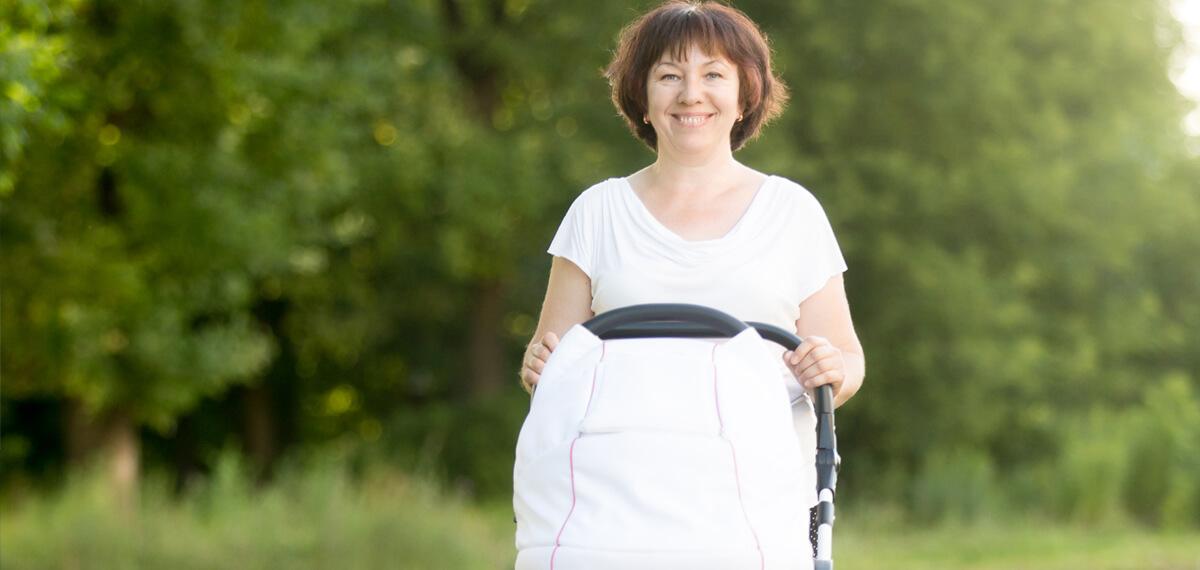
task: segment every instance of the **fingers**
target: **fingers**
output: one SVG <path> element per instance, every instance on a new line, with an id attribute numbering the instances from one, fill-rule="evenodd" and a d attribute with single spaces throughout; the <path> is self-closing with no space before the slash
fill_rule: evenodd
<path id="1" fill-rule="evenodd" d="M 530 394 L 540 379 L 540 375 L 545 365 L 544 361 L 531 355 L 523 363 L 520 375 L 521 385 Z"/>
<path id="2" fill-rule="evenodd" d="M 814 337 L 806 337 L 796 350 L 785 352 L 784 356 L 785 360 L 789 367 L 796 371 L 802 370 L 810 365 L 816 358 L 814 352 L 831 346 L 828 340 L 821 337 Z"/>
<path id="3" fill-rule="evenodd" d="M 820 386 L 828 384 L 832 387 L 834 395 L 836 396 L 844 382 L 845 376 L 841 370 L 826 372 L 813 377 L 805 382 L 806 389 L 814 389 Z"/>
<path id="4" fill-rule="evenodd" d="M 798 349 L 784 353 L 785 362 L 801 384 L 806 388 L 811 389 L 824 384 L 832 384 L 836 394 L 845 378 L 845 363 L 841 350 L 821 336 L 806 337 Z"/>
<path id="5" fill-rule="evenodd" d="M 555 349 L 559 342 L 559 337 L 555 333 L 551 332 L 547 332 L 543 337 L 542 341 L 542 345 L 546 347 L 551 352 Z"/>
<path id="6" fill-rule="evenodd" d="M 787 353 L 789 366 L 795 367 L 808 358 L 812 351 L 820 346 L 829 344 L 827 340 L 822 337 L 806 337 L 795 351 L 790 351 Z"/>
<path id="7" fill-rule="evenodd" d="M 520 376 L 522 388 L 528 393 L 532 393 L 532 391 L 540 379 L 540 375 L 531 371 L 529 368 L 523 368 Z"/>
<path id="8" fill-rule="evenodd" d="M 523 364 L 528 368 L 539 374 L 543 371 L 546 361 L 549 357 L 549 350 L 541 345 L 533 345 L 530 350 L 529 356 Z"/>
<path id="9" fill-rule="evenodd" d="M 548 359 L 560 340 L 554 332 L 548 332 L 543 337 L 540 342 L 531 344 L 526 357 L 522 364 L 521 377 L 522 386 L 527 392 L 531 392 L 533 388 L 538 382 Z"/>
<path id="10" fill-rule="evenodd" d="M 803 371 L 823 360 L 834 358 L 840 358 L 840 350 L 823 337 L 812 336 L 805 338 L 803 344 L 796 352 L 799 353 L 792 364 L 795 369 Z"/>
<path id="11" fill-rule="evenodd" d="M 812 377 L 822 373 L 841 368 L 843 365 L 841 361 L 841 351 L 831 346 L 817 346 L 804 358 L 794 368 L 800 370 L 801 377 Z"/>

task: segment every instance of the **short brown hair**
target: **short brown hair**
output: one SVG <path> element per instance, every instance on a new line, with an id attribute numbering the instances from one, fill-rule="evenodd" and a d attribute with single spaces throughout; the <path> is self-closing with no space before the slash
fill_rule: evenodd
<path id="1" fill-rule="evenodd" d="M 758 135 L 763 126 L 781 113 L 788 97 L 786 85 L 771 70 L 770 50 L 766 36 L 743 12 L 716 2 L 671 0 L 644 14 L 622 30 L 614 57 L 604 73 L 610 84 L 612 100 L 634 135 L 654 150 L 658 147 L 654 127 L 641 121 L 648 109 L 647 86 L 649 71 L 668 50 L 676 60 L 683 60 L 691 46 L 696 46 L 706 53 L 723 55 L 737 66 L 739 79 L 739 103 L 743 110 L 743 119 L 735 123 L 731 135 L 731 148 L 737 150 Z"/>

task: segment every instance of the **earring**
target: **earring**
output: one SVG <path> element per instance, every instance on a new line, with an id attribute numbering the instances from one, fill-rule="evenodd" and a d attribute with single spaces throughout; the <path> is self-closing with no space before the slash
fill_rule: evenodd
<path id="1" fill-rule="evenodd" d="M 741 122 L 743 119 L 743 115 L 741 114 L 740 113 L 737 119 L 737 122 Z"/>
<path id="2" fill-rule="evenodd" d="M 645 124 L 649 124 L 650 122 L 648 119 L 648 117 L 644 115 L 643 118 L 643 123 Z"/>

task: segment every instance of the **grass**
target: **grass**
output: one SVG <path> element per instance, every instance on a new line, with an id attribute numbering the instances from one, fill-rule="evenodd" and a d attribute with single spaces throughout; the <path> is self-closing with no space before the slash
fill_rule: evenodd
<path id="1" fill-rule="evenodd" d="M 234 464 L 223 464 L 209 480 L 179 498 L 151 479 L 144 485 L 138 509 L 132 516 L 119 514 L 99 480 L 80 476 L 58 493 L 28 497 L 0 507 L 0 566 L 6 570 L 43 569 L 239 568 L 354 569 L 382 568 L 492 570 L 511 567 L 514 557 L 512 511 L 506 500 L 476 505 L 448 493 L 424 479 L 384 468 L 351 478 L 339 464 L 328 462 L 290 471 L 265 489 L 253 490 Z M 956 570 L 1031 569 L 1159 569 L 1200 570 L 1200 531 L 1154 532 L 1119 523 L 1093 529 L 1027 519 L 925 528 L 905 526 L 896 511 L 842 509 L 835 534 L 835 558 L 838 568 L 856 570 L 952 569 Z"/>
<path id="2" fill-rule="evenodd" d="M 854 511 L 841 512 L 835 532 L 835 567 L 851 570 L 1013 570 L 1200 570 L 1200 531 L 1154 532 L 1123 523 L 1098 528 L 1070 525 L 1028 518 L 960 525 L 949 524 L 921 527 L 902 524 L 896 512 Z M 511 507 L 505 503 L 496 503 L 484 508 L 499 533 L 512 531 Z"/>
<path id="3" fill-rule="evenodd" d="M 218 568 L 259 569 L 490 569 L 511 568 L 512 537 L 476 508 L 425 481 L 396 472 L 380 470 L 355 479 L 336 466 L 322 466 L 284 476 L 267 488 L 254 492 L 234 467 L 222 467 L 212 479 L 178 501 L 161 485 L 146 483 L 134 515 L 121 514 L 98 479 L 91 477 L 77 479 L 52 496 L 28 498 L 0 510 L 0 567 L 6 570 L 75 569 L 207 569 Z"/>
<path id="4" fill-rule="evenodd" d="M 1200 570 L 1200 532 L 1155 533 L 1131 528 L 1091 529 L 1028 521 L 1019 521 L 1005 525 L 980 525 L 963 528 L 946 527 L 919 529 L 894 528 L 869 530 L 856 527 L 852 521 L 843 520 L 835 533 L 835 561 L 838 567 L 859 570 L 882 569 L 899 570 L 914 569 L 994 570 L 1007 569 L 1072 570 L 1154 570 Z"/>

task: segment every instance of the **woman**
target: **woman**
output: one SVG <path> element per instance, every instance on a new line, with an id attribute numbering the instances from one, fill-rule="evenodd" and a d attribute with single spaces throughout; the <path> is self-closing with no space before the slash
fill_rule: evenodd
<path id="1" fill-rule="evenodd" d="M 722 310 L 744 320 L 765 322 L 794 330 L 805 341 L 797 351 L 783 353 L 784 364 L 806 389 L 831 384 L 838 406 L 859 390 L 866 370 L 863 351 L 852 324 L 842 278 L 845 265 L 823 210 L 807 190 L 788 180 L 756 171 L 734 160 L 733 152 L 755 137 L 765 123 L 782 112 L 787 87 L 773 74 L 767 40 L 752 21 L 735 9 L 712 2 L 695 3 L 671 1 L 645 14 L 622 31 L 617 53 L 606 71 L 614 103 L 635 136 L 656 152 L 656 162 L 629 176 L 606 180 L 584 191 L 571 206 L 548 250 L 554 256 L 539 324 L 524 357 L 521 379 L 525 390 L 532 391 L 561 334 L 601 312 L 634 304 L 658 302 L 696 303 Z"/>

